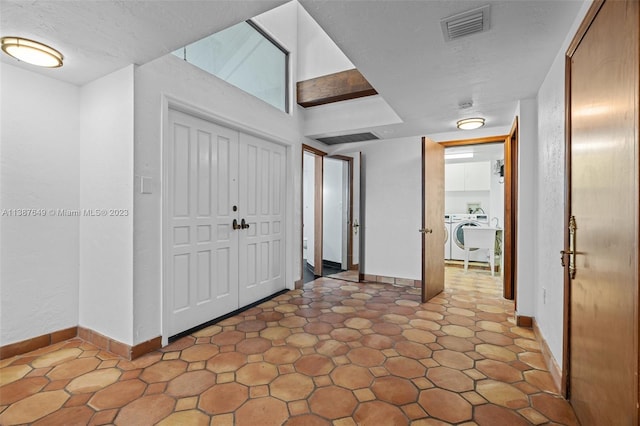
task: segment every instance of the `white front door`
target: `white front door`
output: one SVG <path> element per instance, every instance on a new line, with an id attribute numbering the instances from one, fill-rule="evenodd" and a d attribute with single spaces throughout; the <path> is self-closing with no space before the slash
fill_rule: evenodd
<path id="1" fill-rule="evenodd" d="M 164 286 L 166 334 L 172 336 L 226 314 L 274 293 L 284 288 L 284 248 L 285 148 L 174 110 L 170 110 L 166 171 Z M 242 218 L 248 226 L 241 229 Z M 238 225 L 238 230 L 233 227 L 234 219 Z"/>
<path id="2" fill-rule="evenodd" d="M 285 147 L 245 134 L 240 134 L 240 195 L 241 217 L 248 227 L 240 231 L 240 262 L 242 266 L 240 270 L 240 305 L 244 306 L 271 295 L 284 288 L 284 253 L 285 243 L 284 234 L 285 186 Z"/>

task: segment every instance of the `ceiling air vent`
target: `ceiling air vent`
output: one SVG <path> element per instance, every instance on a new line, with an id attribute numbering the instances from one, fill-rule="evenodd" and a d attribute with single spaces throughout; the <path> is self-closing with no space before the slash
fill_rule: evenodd
<path id="1" fill-rule="evenodd" d="M 375 140 L 380 139 L 376 135 L 370 132 L 360 133 L 355 134 L 345 135 L 330 137 L 317 138 L 317 140 L 326 144 L 331 145 L 345 143 L 358 142 L 362 141 Z"/>
<path id="2" fill-rule="evenodd" d="M 451 16 L 441 20 L 441 25 L 445 41 L 449 41 L 480 32 L 488 31 L 490 27 L 490 4 L 485 6 Z"/>

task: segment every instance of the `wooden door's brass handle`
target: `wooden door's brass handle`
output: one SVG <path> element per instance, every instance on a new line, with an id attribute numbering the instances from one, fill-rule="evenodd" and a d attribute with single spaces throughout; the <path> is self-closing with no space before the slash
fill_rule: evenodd
<path id="1" fill-rule="evenodd" d="M 419 229 L 419 232 L 425 234 L 430 234 L 434 231 L 432 229 L 426 228 L 423 228 Z"/>

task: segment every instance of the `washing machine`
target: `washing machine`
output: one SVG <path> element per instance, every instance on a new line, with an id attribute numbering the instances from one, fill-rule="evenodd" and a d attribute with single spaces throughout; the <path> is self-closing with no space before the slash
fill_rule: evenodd
<path id="1" fill-rule="evenodd" d="M 451 223 L 451 236 L 450 240 L 451 248 L 451 260 L 465 260 L 464 239 L 464 234 L 463 227 L 468 226 L 485 227 L 489 227 L 489 219 L 487 214 L 455 214 L 450 215 Z M 488 262 L 488 254 L 486 250 L 480 250 L 475 248 L 471 248 L 469 256 L 469 260 L 479 262 Z"/>
<path id="2" fill-rule="evenodd" d="M 451 260 L 451 214 L 445 214 L 444 219 L 445 236 L 444 251 L 444 260 Z"/>

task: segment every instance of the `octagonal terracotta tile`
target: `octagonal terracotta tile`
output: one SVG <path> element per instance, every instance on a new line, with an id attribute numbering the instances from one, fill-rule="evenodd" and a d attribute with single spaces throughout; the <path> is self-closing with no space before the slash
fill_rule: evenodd
<path id="1" fill-rule="evenodd" d="M 226 383 L 224 384 L 219 384 L 205 391 L 200 397 L 198 405 L 199 408 L 210 414 L 219 414 L 235 412 L 249 397 L 249 392 L 247 387 L 236 383 Z"/>
<path id="2" fill-rule="evenodd" d="M 208 360 L 206 364 L 207 369 L 219 374 L 222 373 L 235 371 L 247 363 L 247 355 L 235 352 L 227 352 L 225 353 L 221 353 Z"/>
<path id="3" fill-rule="evenodd" d="M 88 402 L 88 405 L 97 410 L 101 410 L 121 407 L 140 397 L 144 392 L 147 385 L 143 382 L 137 379 L 133 379 L 112 384 L 95 393 Z"/>
<path id="4" fill-rule="evenodd" d="M 419 397 L 419 403 L 429 415 L 444 421 L 454 423 L 458 423 L 472 419 L 472 406 L 462 397 L 456 393 L 437 388 L 421 391 Z"/>
<path id="5" fill-rule="evenodd" d="M 199 345 L 195 345 L 185 349 L 181 351 L 180 358 L 185 361 L 190 362 L 202 361 L 207 360 L 218 354 L 220 352 L 218 347 L 214 345 L 206 344 Z"/>
<path id="6" fill-rule="evenodd" d="M 171 380 L 168 384 L 165 392 L 169 395 L 177 398 L 181 398 L 198 395 L 208 389 L 216 383 L 216 375 L 208 370 L 198 370 L 187 372 Z"/>
<path id="7" fill-rule="evenodd" d="M 307 398 L 314 389 L 314 384 L 312 379 L 305 375 L 297 373 L 292 373 L 279 376 L 269 386 L 271 395 L 288 402 Z"/>
<path id="8" fill-rule="evenodd" d="M 377 398 L 381 400 L 398 406 L 416 402 L 418 397 L 418 390 L 411 381 L 393 376 L 382 377 L 376 378 L 371 389 Z"/>
<path id="9" fill-rule="evenodd" d="M 476 368 L 490 378 L 501 381 L 511 383 L 519 381 L 523 379 L 521 371 L 504 362 L 487 359 L 485 360 L 481 360 L 476 363 Z"/>
<path id="10" fill-rule="evenodd" d="M 437 367 L 435 368 L 430 368 L 427 373 L 427 378 L 438 387 L 460 393 L 463 392 L 473 390 L 474 386 L 474 381 L 468 376 L 457 370 L 446 367 Z"/>
<path id="11" fill-rule="evenodd" d="M 488 379 L 477 382 L 476 391 L 486 399 L 495 404 L 505 407 L 514 409 L 523 408 L 529 405 L 528 396 L 514 386 L 509 384 L 493 380 Z"/>
<path id="12" fill-rule="evenodd" d="M 186 371 L 187 363 L 181 360 L 171 360 L 169 361 L 161 361 L 145 369 L 140 376 L 141 379 L 148 383 L 167 381 L 172 379 Z"/>
<path id="13" fill-rule="evenodd" d="M 337 419 L 351 415 L 357 404 L 357 401 L 352 392 L 337 386 L 329 386 L 320 388 L 313 392 L 309 400 L 309 405 L 312 412 L 329 419 Z"/>
<path id="14" fill-rule="evenodd" d="M 250 363 L 240 368 L 236 374 L 236 380 L 240 383 L 250 386 L 262 385 L 270 383 L 278 374 L 277 368 L 272 364 L 265 362 L 258 362 L 256 363 Z"/>
<path id="15" fill-rule="evenodd" d="M 319 376 L 328 374 L 334 369 L 334 364 L 331 358 L 318 354 L 312 354 L 308 355 L 304 355 L 294 363 L 295 369 L 301 373 L 310 376 Z"/>
<path id="16" fill-rule="evenodd" d="M 408 419 L 399 408 L 391 404 L 381 401 L 371 401 L 360 404 L 356 410 L 353 417 L 356 424 L 365 426 L 367 425 L 374 426 L 379 425 L 383 422 L 389 425 L 403 425 L 408 423 Z"/>
<path id="17" fill-rule="evenodd" d="M 163 394 L 156 394 L 150 395 L 137 399 L 123 407 L 119 412 L 114 422 L 117 425 L 153 425 L 162 419 L 166 417 L 172 412 L 176 402 L 171 398 Z"/>
<path id="18" fill-rule="evenodd" d="M 63 406 L 64 403 L 69 399 L 69 395 L 63 390 L 57 390 L 49 392 L 43 392 L 32 395 L 13 404 L 0 414 L 0 424 L 9 425 L 31 423 L 45 416 L 54 412 Z"/>
<path id="19" fill-rule="evenodd" d="M 398 356 L 399 357 L 388 358 L 384 365 L 389 372 L 394 375 L 405 378 L 414 378 L 424 376 L 426 372 L 426 367 L 414 359 Z"/>
<path id="20" fill-rule="evenodd" d="M 262 397 L 264 398 L 251 399 L 236 411 L 235 417 L 237 424 L 256 425 L 281 425 L 289 416 L 286 403 L 277 399 L 270 397 Z"/>
<path id="21" fill-rule="evenodd" d="M 373 376 L 368 369 L 360 366 L 348 364 L 336 367 L 331 373 L 330 376 L 334 383 L 339 386 L 349 389 L 356 389 L 368 387 L 373 380 Z"/>

